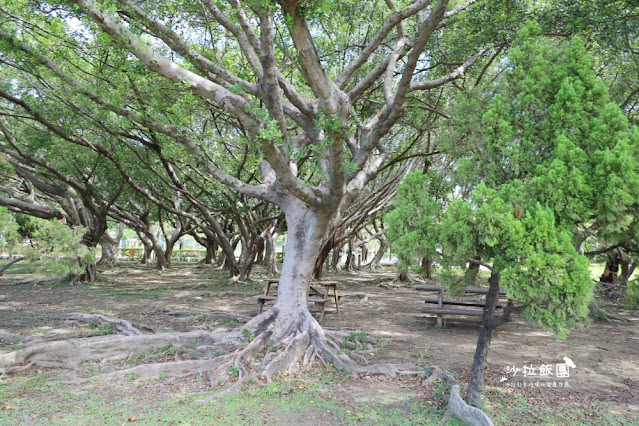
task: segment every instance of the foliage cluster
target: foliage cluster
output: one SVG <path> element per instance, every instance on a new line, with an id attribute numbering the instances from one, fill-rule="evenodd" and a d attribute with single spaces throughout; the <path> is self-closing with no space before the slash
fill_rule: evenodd
<path id="1" fill-rule="evenodd" d="M 82 242 L 87 229 L 80 226 L 69 226 L 56 219 L 46 220 L 12 213 L 0 207 L 0 233 L 3 243 L 0 249 L 9 253 L 24 256 L 26 260 L 34 262 L 38 266 L 36 273 L 48 273 L 60 277 L 81 274 L 84 270 L 86 264 L 96 264 L 97 249 L 88 247 Z"/>
<path id="2" fill-rule="evenodd" d="M 424 184 L 430 177 L 416 172 L 402 183 L 394 211 L 387 216 L 395 249 L 406 264 L 418 256 L 430 256 L 445 268 L 443 275 L 454 290 L 476 279 L 477 274 L 465 274 L 462 280 L 457 272 L 474 263 L 491 264 L 494 273 L 499 273 L 509 296 L 525 305 L 524 316 L 565 338 L 570 327 L 586 316 L 593 292 L 593 283 L 589 276 L 588 261 L 578 250 L 588 235 L 614 242 L 634 237 L 637 206 L 635 194 L 639 192 L 639 132 L 630 126 L 622 110 L 610 100 L 606 87 L 593 71 L 592 59 L 580 38 L 559 42 L 542 37 L 540 27 L 529 21 L 519 31 L 506 61 L 493 67 L 494 76 L 490 86 L 481 85 L 458 96 L 455 109 L 442 137 L 442 146 L 452 160 L 451 185 L 447 196 L 432 197 Z M 428 220 L 415 213 L 419 209 L 430 212 Z"/>

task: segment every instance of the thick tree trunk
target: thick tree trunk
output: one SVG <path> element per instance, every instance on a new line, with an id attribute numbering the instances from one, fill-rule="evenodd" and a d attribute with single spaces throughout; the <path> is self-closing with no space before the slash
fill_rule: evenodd
<path id="1" fill-rule="evenodd" d="M 235 277 L 239 275 L 240 271 L 237 261 L 234 254 L 240 239 L 237 239 L 231 243 L 230 247 L 232 255 L 230 257 L 228 251 L 223 248 L 223 258 L 222 263 L 220 263 L 222 270 L 229 270 L 231 278 Z"/>
<path id="2" fill-rule="evenodd" d="M 83 226 L 90 226 L 89 231 L 82 238 L 81 244 L 91 249 L 96 248 L 98 244 L 106 234 L 108 237 L 107 228 L 106 216 L 92 218 L 95 220 L 89 220 L 86 216 L 83 222 L 82 221 Z M 89 264 L 78 258 L 77 261 L 79 267 L 84 269 L 84 272 L 77 274 L 73 274 L 70 278 L 71 282 L 95 282 L 98 278 L 98 273 L 95 260 L 92 260 Z"/>
<path id="3" fill-rule="evenodd" d="M 217 266 L 221 269 L 224 269 L 224 265 L 226 264 L 226 254 L 223 250 L 218 257 L 216 262 Z"/>
<path id="4" fill-rule="evenodd" d="M 604 271 L 600 279 L 601 282 L 610 283 L 616 283 L 618 276 L 620 259 L 617 253 L 613 253 L 611 257 L 607 260 Z"/>
<path id="5" fill-rule="evenodd" d="M 156 235 L 151 232 L 147 232 L 145 236 L 156 258 L 156 266 L 158 270 L 163 270 L 169 267 L 169 263 L 164 254 L 164 251 Z M 148 245 L 145 242 L 145 253 Z M 148 261 L 148 257 L 146 260 Z"/>
<path id="6" fill-rule="evenodd" d="M 148 237 L 140 230 L 136 229 L 136 232 L 143 246 L 143 250 L 142 255 L 139 261 L 140 264 L 144 265 L 148 265 L 150 261 L 153 250 L 152 244 Z"/>
<path id="7" fill-rule="evenodd" d="M 264 263 L 266 270 L 267 275 L 276 275 L 280 272 L 277 267 L 276 243 L 277 234 L 266 233 L 265 240 L 266 245 Z"/>
<path id="8" fill-rule="evenodd" d="M 119 240 L 117 241 L 105 232 L 100 241 L 101 249 L 101 256 L 98 265 L 111 268 L 115 266 L 117 262 L 117 256 L 119 247 L 118 244 Z"/>
<path id="9" fill-rule="evenodd" d="M 160 270 L 163 270 L 169 268 L 170 264 L 168 260 L 165 256 L 164 252 L 160 244 L 157 241 L 153 243 L 153 250 L 155 254 L 156 258 L 156 268 Z"/>
<path id="10" fill-rule="evenodd" d="M 261 237 L 257 240 L 256 245 L 256 256 L 255 263 L 260 264 L 264 264 L 265 254 L 265 242 L 264 238 Z"/>
<path id="11" fill-rule="evenodd" d="M 325 237 L 329 219 L 303 206 L 300 201 L 299 205 L 289 206 L 285 213 L 288 233 L 288 238 L 286 246 L 286 253 L 278 287 L 278 298 L 274 308 L 279 310 L 281 315 L 291 315 L 292 319 L 297 315 L 308 313 L 307 299 L 308 287 L 311 280 L 314 267 L 319 254 L 323 238 Z"/>
<path id="12" fill-rule="evenodd" d="M 247 280 L 250 278 L 250 274 L 253 266 L 256 262 L 256 254 L 263 249 L 264 244 L 262 236 L 253 232 L 246 232 L 247 236 L 242 239 L 242 251 L 240 261 L 240 272 L 237 279 Z"/>
<path id="13" fill-rule="evenodd" d="M 354 262 L 355 264 L 354 257 L 353 240 L 354 239 L 350 238 L 348 244 L 348 250 L 347 259 L 345 265 L 345 269 L 349 271 L 353 270 L 354 268 Z"/>
<path id="14" fill-rule="evenodd" d="M 422 274 L 425 278 L 432 279 L 431 266 L 432 263 L 429 257 L 425 256 L 422 259 L 421 264 L 421 268 Z"/>
<path id="15" fill-rule="evenodd" d="M 254 261 L 254 257 L 253 244 L 248 244 L 246 248 L 242 250 L 242 254 L 240 260 L 240 271 L 237 278 L 243 280 L 248 280 L 250 276 L 250 272 L 251 272 Z"/>
<path id="16" fill-rule="evenodd" d="M 212 238 L 210 233 L 206 234 L 204 238 L 200 236 L 194 231 L 190 232 L 190 234 L 195 239 L 197 243 L 206 248 L 206 252 L 205 257 L 198 263 L 205 264 L 211 264 L 216 262 L 216 258 L 217 244 L 216 239 Z"/>
<path id="17" fill-rule="evenodd" d="M 202 261 L 203 264 L 211 264 L 215 263 L 217 259 L 216 260 L 217 243 L 207 238 L 206 244 L 205 246 L 206 250 L 206 254 L 203 260 Z"/>
<path id="18" fill-rule="evenodd" d="M 493 320 L 496 304 L 498 300 L 500 276 L 498 273 L 493 273 L 489 279 L 489 291 L 486 297 L 486 305 L 483 312 L 482 321 L 479 331 L 478 339 L 467 392 L 467 403 L 479 408 L 481 404 L 481 393 L 483 389 L 484 381 L 484 375 L 492 336 L 492 332 L 495 326 Z"/>
<path id="19" fill-rule="evenodd" d="M 361 247 L 361 255 L 360 262 L 366 264 L 368 261 L 369 252 L 368 248 L 366 244 L 363 244 Z M 358 268 L 359 267 L 362 265 L 358 264 Z"/>
<path id="20" fill-rule="evenodd" d="M 99 266 L 114 267 L 117 263 L 117 259 L 119 248 L 119 244 L 122 238 L 124 231 L 124 224 L 119 222 L 118 231 L 115 237 L 111 237 L 107 231 L 105 231 L 100 240 L 101 250 L 101 257 L 98 263 Z"/>
<path id="21" fill-rule="evenodd" d="M 333 249 L 335 245 L 334 240 L 335 237 L 333 237 L 323 246 L 317 259 L 315 265 L 313 272 L 313 278 L 317 280 L 321 279 L 323 274 L 324 266 L 332 249 Z"/>
<path id="22" fill-rule="evenodd" d="M 144 265 L 148 265 L 150 261 L 152 253 L 152 247 L 151 243 L 143 242 L 143 248 L 142 255 L 140 259 L 139 263 Z"/>
<path id="23" fill-rule="evenodd" d="M 84 273 L 79 277 L 79 281 L 84 282 L 93 282 L 97 281 L 98 277 L 98 273 L 96 264 L 92 263 L 93 264 L 85 264 L 84 267 Z"/>
<path id="24" fill-rule="evenodd" d="M 342 244 L 334 246 L 333 249 L 333 256 L 332 254 L 330 269 L 333 270 L 338 270 L 340 267 L 341 258 L 341 254 L 340 253 L 343 246 Z"/>
<path id="25" fill-rule="evenodd" d="M 406 282 L 410 281 L 410 279 L 407 271 L 399 271 L 396 280 L 399 282 Z"/>
<path id="26" fill-rule="evenodd" d="M 175 243 L 176 242 L 166 241 L 166 247 L 163 252 L 163 255 L 165 259 L 168 264 L 171 264 L 172 260 L 172 255 Z"/>
<path id="27" fill-rule="evenodd" d="M 218 243 L 224 254 L 223 259 L 217 263 L 229 272 L 231 278 L 239 275 L 240 269 L 235 258 L 235 249 L 237 245 L 237 241 L 233 244 L 230 240 L 227 234 L 221 226 L 218 221 L 212 218 L 208 221 L 217 237 Z"/>
<path id="28" fill-rule="evenodd" d="M 380 246 L 369 266 L 372 269 L 379 269 L 383 266 L 381 266 L 381 261 L 383 257 L 384 254 L 388 248 L 388 244 L 387 244 L 385 239 L 380 237 L 379 242 L 380 240 Z"/>

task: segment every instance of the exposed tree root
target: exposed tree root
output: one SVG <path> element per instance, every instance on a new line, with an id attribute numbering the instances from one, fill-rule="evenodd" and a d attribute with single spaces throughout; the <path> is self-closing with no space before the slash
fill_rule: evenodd
<path id="1" fill-rule="evenodd" d="M 246 316 L 227 313 L 228 312 L 216 311 L 211 311 L 206 313 L 202 313 L 183 311 L 175 311 L 165 310 L 166 315 L 178 317 L 193 316 L 201 316 L 211 320 L 216 320 L 220 319 L 225 320 L 233 320 L 239 322 L 247 322 L 252 318 Z"/>
<path id="2" fill-rule="evenodd" d="M 38 337 L 17 335 L 4 330 L 0 330 L 0 339 L 5 340 L 11 342 L 22 342 L 26 344 L 30 344 L 35 343 L 42 342 L 44 339 Z"/>
<path id="3" fill-rule="evenodd" d="M 88 323 L 97 326 L 102 323 L 110 324 L 116 334 L 127 336 L 143 335 L 143 333 L 132 325 L 129 321 L 126 320 L 110 318 L 102 315 L 97 315 L 82 313 L 67 313 L 60 316 L 65 320 L 73 320 Z"/>
<path id="4" fill-rule="evenodd" d="M 437 367 L 433 367 L 431 374 L 422 383 L 422 385 L 429 385 L 438 380 L 442 380 L 444 384 L 449 390 L 449 396 L 447 409 L 439 424 L 445 424 L 449 419 L 452 414 L 472 426 L 493 426 L 491 419 L 480 409 L 467 404 L 460 395 L 460 387 L 453 375 L 448 372 Z"/>
<path id="5" fill-rule="evenodd" d="M 56 366 L 63 363 L 66 368 L 73 368 L 83 362 L 103 362 L 127 359 L 148 352 L 153 356 L 153 351 L 169 347 L 179 349 L 194 359 L 182 361 L 176 356 L 176 361 L 141 365 L 118 371 L 106 373 L 86 380 L 109 380 L 131 375 L 139 379 L 146 379 L 162 373 L 174 376 L 188 375 L 196 373 L 211 372 L 208 383 L 214 386 L 223 385 L 227 388 L 208 397 L 205 401 L 224 395 L 240 391 L 248 379 L 252 379 L 257 383 L 268 383 L 281 374 L 318 363 L 354 373 L 380 374 L 394 376 L 398 374 L 416 374 L 423 370 L 412 364 L 396 364 L 360 365 L 342 351 L 341 344 L 347 343 L 354 350 L 373 351 L 375 340 L 364 333 L 330 330 L 324 331 L 307 309 L 291 312 L 281 312 L 275 307 L 247 322 L 241 330 L 216 334 L 200 331 L 146 335 L 142 334 L 101 336 L 89 338 L 37 343 L 13 352 L 0 355 L 0 372 L 17 372 L 33 366 Z M 117 326 L 130 324 L 126 321 L 85 314 L 73 314 L 68 317 L 85 321 L 97 319 Z M 354 353 L 354 358 L 365 363 L 365 357 Z M 124 327 L 131 332 L 132 327 Z"/>
<path id="6" fill-rule="evenodd" d="M 589 306 L 589 317 L 598 320 L 603 320 L 608 323 L 611 323 L 611 319 L 622 321 L 628 321 L 628 318 L 620 317 L 605 311 L 601 309 L 594 299 Z"/>
<path id="7" fill-rule="evenodd" d="M 10 372 L 17 371 L 21 365 L 27 364 L 44 366 L 45 362 L 63 363 L 67 365 L 77 365 L 87 361 L 120 360 L 129 358 L 140 353 L 165 347 L 170 344 L 177 348 L 192 350 L 197 343 L 196 351 L 207 354 L 207 347 L 216 347 L 227 351 L 235 349 L 243 341 L 241 333 L 237 332 L 214 334 L 203 331 L 193 331 L 186 333 L 165 333 L 150 335 L 125 336 L 115 335 L 102 336 L 37 343 L 22 349 L 4 354 L 0 354 L 0 372 Z M 206 348 L 200 351 L 202 347 Z"/>
<path id="8" fill-rule="evenodd" d="M 16 282 L 17 285 L 28 285 L 30 284 L 35 286 L 41 284 L 49 284 L 61 281 L 64 281 L 64 279 L 57 276 L 42 276 L 38 277 L 32 277 L 23 279 Z"/>
<path id="9" fill-rule="evenodd" d="M 209 359 L 195 360 L 191 360 L 146 364 L 112 372 L 98 375 L 88 378 L 69 381 L 69 383 L 79 383 L 99 381 L 106 381 L 135 376 L 135 381 L 141 381 L 157 377 L 161 374 L 166 374 L 175 377 L 182 377 L 198 373 L 205 373 L 217 369 L 230 355 Z"/>

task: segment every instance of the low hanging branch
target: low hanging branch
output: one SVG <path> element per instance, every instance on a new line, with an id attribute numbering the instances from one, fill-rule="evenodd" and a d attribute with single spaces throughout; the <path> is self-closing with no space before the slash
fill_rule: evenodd
<path id="1" fill-rule="evenodd" d="M 6 265 L 0 269 L 0 276 L 2 276 L 5 271 L 10 267 L 16 263 L 21 261 L 25 259 L 24 257 L 20 257 L 12 260 Z"/>

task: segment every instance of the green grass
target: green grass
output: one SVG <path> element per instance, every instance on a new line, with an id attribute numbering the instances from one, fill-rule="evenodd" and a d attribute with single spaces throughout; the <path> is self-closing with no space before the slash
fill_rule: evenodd
<path id="1" fill-rule="evenodd" d="M 14 264 L 7 269 L 3 274 L 3 276 L 13 276 L 32 275 L 36 273 L 37 266 L 37 262 L 25 260 L 23 260 Z M 11 261 L 6 259 L 0 259 L 0 269 L 6 266 Z"/>
<path id="2" fill-rule="evenodd" d="M 620 425 L 639 425 L 639 423 L 626 418 L 614 411 L 610 404 L 597 401 L 593 401 L 559 400 L 555 399 L 559 391 L 550 389 L 547 394 L 525 396 L 523 393 L 511 392 L 506 388 L 487 388 L 483 394 L 484 403 L 482 408 L 491 418 L 495 424 L 531 424 L 554 425 L 558 424 L 583 425 L 607 425 L 611 426 Z"/>
<path id="3" fill-rule="evenodd" d="M 247 384 L 243 392 L 204 404 L 199 402 L 211 392 L 195 394 L 174 379 L 163 377 L 139 385 L 134 382 L 135 376 L 114 383 L 94 383 L 78 386 L 62 383 L 63 373 L 45 371 L 33 376 L 14 376 L 0 375 L 0 425 L 77 425 L 92 424 L 119 425 L 134 421 L 144 424 L 169 424 L 192 425 L 206 424 L 227 425 L 294 424 L 305 423 L 351 425 L 369 424 L 402 426 L 435 424 L 443 417 L 443 409 L 420 399 L 413 390 L 402 402 L 386 402 L 372 398 L 365 402 L 355 402 L 334 391 L 342 384 L 350 380 L 349 376 L 325 370 L 285 379 L 277 379 L 266 385 Z M 551 398 L 534 397 L 500 388 L 488 388 L 484 394 L 484 409 L 496 424 L 524 424 L 635 425 L 639 424 L 614 412 L 614 407 L 602 402 L 555 401 Z M 459 419 L 451 418 L 446 425 L 463 425 Z"/>
<path id="4" fill-rule="evenodd" d="M 296 424 L 302 423 L 351 425 L 358 424 L 399 425 L 434 424 L 443 416 L 443 410 L 428 405 L 415 396 L 410 403 L 404 405 L 377 403 L 345 403 L 324 383 L 304 378 L 276 380 L 265 386 L 247 385 L 242 393 L 222 398 L 206 404 L 199 402 L 210 393 L 194 395 L 185 390 L 156 395 L 145 391 L 145 384 L 132 394 L 115 395 L 110 391 L 103 395 L 106 384 L 91 385 L 79 388 L 57 382 L 60 377 L 44 373 L 33 377 L 14 377 L 0 376 L 0 425 L 42 425 L 93 424 L 120 425 L 132 419 L 143 424 L 169 424 L 194 425 L 205 424 L 228 425 L 256 425 L 277 423 Z M 125 380 L 119 386 L 134 386 L 132 382 Z M 452 420 L 448 425 L 459 425 L 460 421 Z"/>
<path id="5" fill-rule="evenodd" d="M 594 279 L 599 280 L 605 268 L 605 263 L 591 263 L 589 267 L 591 276 Z M 639 270 L 635 270 L 631 276 L 629 280 L 633 280 L 639 278 Z"/>

